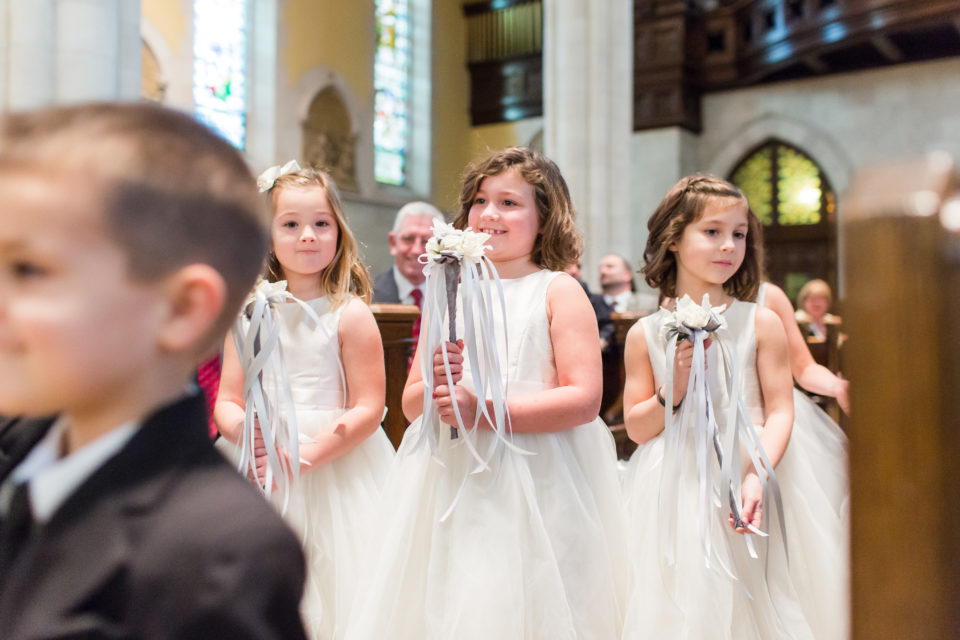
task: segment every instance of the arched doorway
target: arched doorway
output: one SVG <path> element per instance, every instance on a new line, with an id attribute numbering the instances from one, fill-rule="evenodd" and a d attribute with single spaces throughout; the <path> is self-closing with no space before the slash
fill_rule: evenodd
<path id="1" fill-rule="evenodd" d="M 837 292 L 837 254 L 836 195 L 827 177 L 816 161 L 803 151 L 781 140 L 771 139 L 762 143 L 746 154 L 735 166 L 729 178 L 746 194 L 751 207 L 763 224 L 766 255 L 766 269 L 769 280 L 782 288 L 793 301 L 803 284 L 814 277 L 828 282 L 833 290 Z"/>

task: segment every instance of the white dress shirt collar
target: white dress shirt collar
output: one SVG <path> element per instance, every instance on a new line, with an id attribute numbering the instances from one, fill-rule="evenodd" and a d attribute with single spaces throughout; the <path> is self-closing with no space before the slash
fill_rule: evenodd
<path id="1" fill-rule="evenodd" d="M 122 449 L 138 430 L 138 421 L 130 421 L 110 431 L 66 456 L 62 456 L 62 445 L 67 423 L 66 418 L 60 417 L 43 438 L 14 470 L 0 493 L 0 505 L 7 506 L 15 484 L 30 482 L 30 500 L 34 518 L 39 522 L 46 522 L 71 494 L 110 458 Z"/>
<path id="2" fill-rule="evenodd" d="M 414 305 L 415 303 L 411 294 L 414 288 L 419 288 L 423 292 L 422 286 L 416 286 L 409 282 L 405 277 L 401 275 L 398 269 L 394 266 L 392 270 L 397 287 L 399 301 L 404 304 Z"/>

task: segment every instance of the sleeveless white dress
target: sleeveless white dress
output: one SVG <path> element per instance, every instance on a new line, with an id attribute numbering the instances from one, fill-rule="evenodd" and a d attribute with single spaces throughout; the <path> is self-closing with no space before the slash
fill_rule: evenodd
<path id="1" fill-rule="evenodd" d="M 787 451 L 776 468 L 783 502 L 789 559 L 784 555 L 783 539 L 765 511 L 762 529 L 772 533 L 769 539 L 753 537 L 760 555 L 756 560 L 748 555 L 743 537 L 728 525 L 729 507 L 714 508 L 708 531 L 714 547 L 728 566 L 734 567 L 739 580 L 732 579 L 714 562 L 707 568 L 699 528 L 698 483 L 693 439 L 682 442 L 680 478 L 668 479 L 661 477 L 665 442 L 663 432 L 636 450 L 627 467 L 625 486 L 634 577 L 622 638 L 678 638 L 722 640 L 839 639 L 848 637 L 847 567 L 847 532 L 846 441 L 839 429 L 808 428 L 807 409 L 800 407 Z M 761 429 L 765 418 L 763 400 L 756 367 L 755 304 L 735 300 L 724 314 L 729 327 L 717 335 L 738 360 L 742 374 L 741 393 L 755 428 Z M 641 320 L 656 384 L 662 385 L 666 374 L 665 342 L 659 331 L 671 314 L 661 311 Z M 707 374 L 721 434 L 725 433 L 726 380 L 718 346 L 709 348 Z M 677 526 L 675 540 L 661 540 L 665 510 L 676 508 Z M 658 499 L 663 482 L 676 482 L 676 504 L 661 504 Z M 662 552 L 664 544 L 675 545 L 676 561 L 668 564 Z"/>
<path id="2" fill-rule="evenodd" d="M 424 424 L 419 417 L 407 430 L 390 473 L 380 506 L 377 544 L 364 574 L 348 637 L 354 639 L 424 640 L 607 639 L 619 637 L 628 578 L 625 560 L 625 525 L 613 437 L 600 419 L 559 432 L 513 435 L 512 442 L 532 455 L 525 455 L 501 446 L 487 470 L 471 475 L 477 464 L 461 439 L 451 440 L 446 424 L 438 430 L 438 446 L 433 455 L 420 432 Z M 540 271 L 525 277 L 502 281 L 507 311 L 507 326 L 496 326 L 497 344 L 501 349 L 510 398 L 558 386 L 558 381 L 545 305 L 547 288 L 558 272 Z M 481 452 L 495 436 L 490 430 L 478 432 Z M 447 518 L 441 521 L 461 487 L 463 492 Z M 458 335 L 463 335 L 462 318 L 458 319 Z M 510 353 L 503 352 L 505 333 Z M 468 366 L 462 380 L 471 380 Z"/>
<path id="3" fill-rule="evenodd" d="M 374 510 L 395 452 L 383 429 L 379 428 L 348 454 L 301 474 L 291 491 L 283 517 L 301 539 L 307 560 L 307 577 L 301 610 L 308 635 L 315 640 L 342 638 L 355 594 L 361 559 L 370 549 Z M 340 372 L 339 324 L 345 304 L 331 311 L 329 297 L 306 301 L 320 317 L 322 326 L 316 327 L 306 318 L 306 312 L 295 303 L 276 304 L 280 325 L 280 343 L 294 403 L 301 441 L 334 428 L 338 417 L 346 411 Z M 217 444 L 231 459 L 239 460 L 239 449 L 221 437 Z M 280 397 L 280 391 L 265 382 L 264 393 L 271 400 Z M 283 495 L 277 491 L 270 498 L 279 511 L 283 505 Z"/>

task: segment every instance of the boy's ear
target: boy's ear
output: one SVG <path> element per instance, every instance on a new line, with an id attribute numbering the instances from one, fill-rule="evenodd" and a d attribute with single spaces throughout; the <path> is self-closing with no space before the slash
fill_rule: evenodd
<path id="1" fill-rule="evenodd" d="M 167 278 L 166 289 L 168 304 L 168 312 L 160 331 L 159 346 L 168 351 L 190 351 L 201 347 L 220 317 L 226 300 L 227 288 L 224 279 L 217 270 L 207 264 L 191 264 L 178 270 Z"/>

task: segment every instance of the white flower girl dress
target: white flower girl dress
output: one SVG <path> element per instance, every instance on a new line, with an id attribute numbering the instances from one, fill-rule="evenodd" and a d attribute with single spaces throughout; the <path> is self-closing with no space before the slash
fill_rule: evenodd
<path id="1" fill-rule="evenodd" d="M 478 461 L 469 449 L 466 434 L 451 440 L 449 426 L 421 416 L 411 424 L 399 449 L 380 504 L 378 539 L 372 547 L 348 637 L 352 639 L 426 640 L 609 639 L 619 637 L 627 579 L 623 514 L 613 439 L 601 420 L 556 432 L 505 435 L 519 451 L 503 444 L 492 430 L 478 430 L 470 436 L 481 456 L 493 450 L 486 469 L 478 470 Z M 495 333 L 510 398 L 558 386 L 546 308 L 546 291 L 556 272 L 540 271 L 525 277 L 501 281 L 506 303 L 506 327 L 502 324 L 498 298 Z M 458 335 L 464 335 L 463 304 L 458 304 Z M 461 384 L 470 384 L 471 370 L 467 361 Z M 433 354 L 435 344 L 421 352 Z"/>
<path id="2" fill-rule="evenodd" d="M 663 432 L 638 448 L 628 464 L 625 483 L 634 583 L 628 603 L 623 639 L 643 638 L 840 640 L 847 637 L 847 526 L 846 440 L 835 424 L 827 425 L 798 400 L 790 443 L 776 470 L 781 493 L 786 531 L 786 546 L 770 500 L 765 500 L 763 528 L 771 537 L 752 537 L 760 557 L 750 558 L 743 536 L 733 531 L 727 520 L 730 511 L 724 501 L 711 511 L 702 531 L 700 521 L 700 498 L 694 438 L 683 438 L 674 453 Z M 715 334 L 737 360 L 741 376 L 740 393 L 755 429 L 763 429 L 764 405 L 756 367 L 755 304 L 736 300 L 724 314 L 728 326 Z M 721 436 L 726 434 L 727 374 L 717 343 L 709 348 L 706 374 Z M 660 330 L 672 314 L 662 310 L 641 320 L 657 386 L 666 380 L 666 344 Z M 664 474 L 670 459 L 678 460 L 676 475 Z M 675 520 L 675 534 L 670 536 L 664 523 Z M 708 538 L 712 557 L 705 557 L 704 535 Z M 718 465 L 706 473 L 717 474 Z"/>

